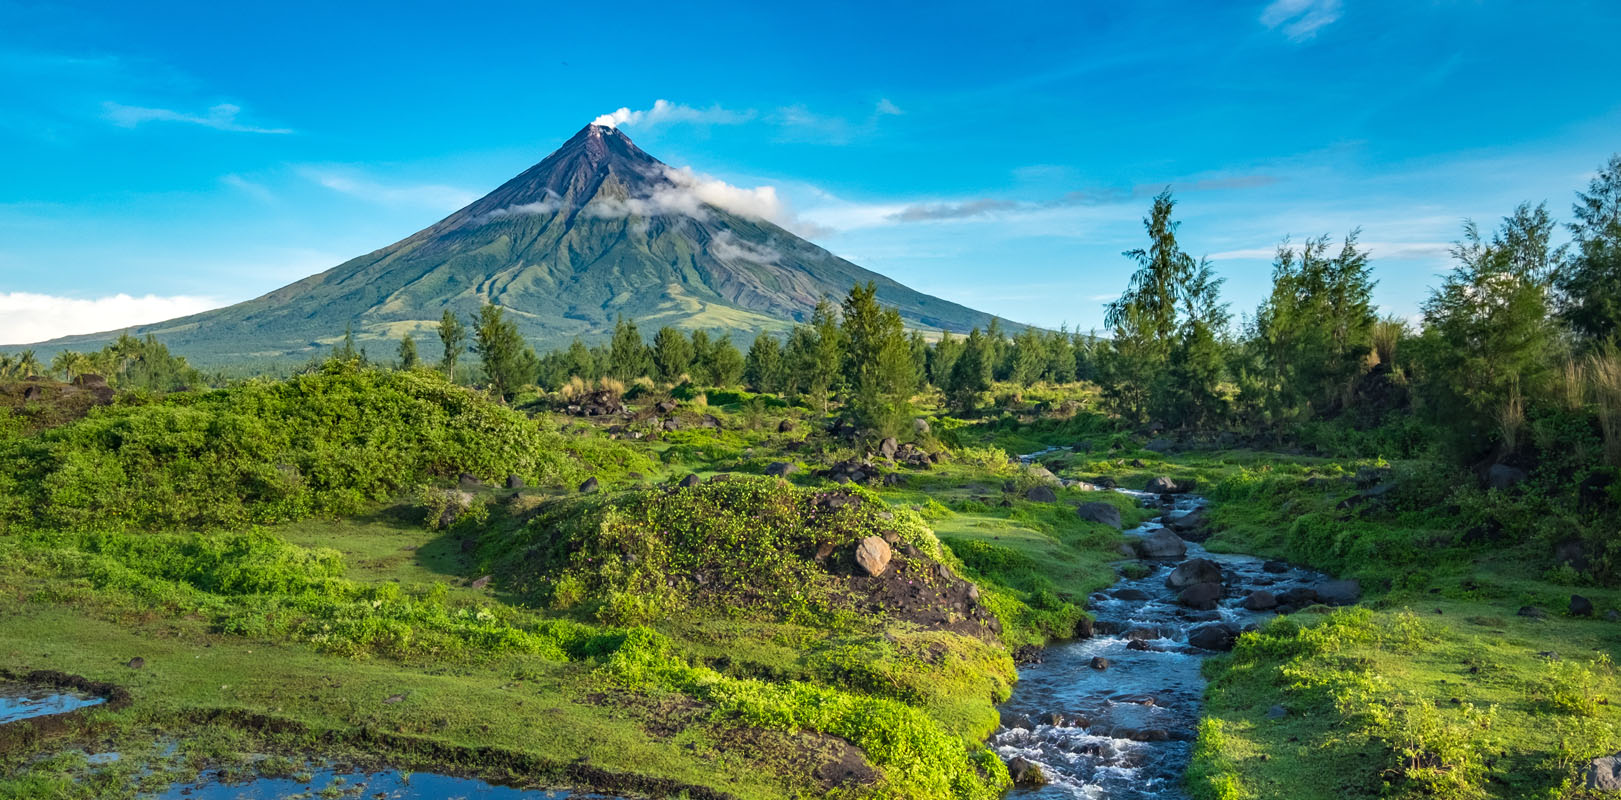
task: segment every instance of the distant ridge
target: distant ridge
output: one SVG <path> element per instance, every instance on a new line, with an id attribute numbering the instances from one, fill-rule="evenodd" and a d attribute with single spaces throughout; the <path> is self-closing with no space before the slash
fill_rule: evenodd
<path id="1" fill-rule="evenodd" d="M 548 157 L 468 206 L 408 238 L 242 304 L 132 329 L 136 335 L 153 334 L 203 364 L 252 359 L 305 358 L 337 340 L 350 325 L 360 343 L 426 335 L 447 308 L 465 316 L 487 301 L 507 307 L 525 337 L 540 348 L 562 346 L 575 336 L 594 338 L 609 332 L 619 314 L 634 320 L 648 333 L 660 326 L 727 329 L 748 335 L 806 320 L 820 296 L 842 297 L 855 282 L 876 281 L 880 301 L 896 307 L 912 327 L 959 332 L 990 323 L 992 316 L 914 290 L 843 259 L 777 225 L 701 202 L 689 176 L 648 155 L 617 129 L 593 124 L 585 127 Z M 35 346 L 45 355 L 58 350 L 98 348 L 122 331 L 59 338 Z"/>

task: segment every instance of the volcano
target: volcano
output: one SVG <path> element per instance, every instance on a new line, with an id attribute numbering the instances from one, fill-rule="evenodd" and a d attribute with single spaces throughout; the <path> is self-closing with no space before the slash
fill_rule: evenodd
<path id="1" fill-rule="evenodd" d="M 879 301 L 898 309 L 911 328 L 960 332 L 989 323 L 992 316 L 922 293 L 852 263 L 705 190 L 715 186 L 646 154 L 616 128 L 589 124 L 549 156 L 480 199 L 410 237 L 254 299 L 227 307 L 131 330 L 137 335 L 154 334 L 177 351 L 204 363 L 310 357 L 352 330 L 360 343 L 428 336 L 447 308 L 465 317 L 487 302 L 505 306 L 527 340 L 541 349 L 564 345 L 573 338 L 597 339 L 610 332 L 618 316 L 636 321 L 645 334 L 666 325 L 746 336 L 808 320 L 820 297 L 842 298 L 854 283 L 876 282 Z M 121 332 L 66 337 L 39 345 L 41 351 L 96 348 Z"/>

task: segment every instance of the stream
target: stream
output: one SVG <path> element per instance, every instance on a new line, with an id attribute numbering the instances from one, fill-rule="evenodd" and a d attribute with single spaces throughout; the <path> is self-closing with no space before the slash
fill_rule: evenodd
<path id="1" fill-rule="evenodd" d="M 1182 781 L 1196 734 L 1205 682 L 1200 670 L 1204 659 L 1216 652 L 1188 644 L 1191 633 L 1197 642 L 1212 634 L 1199 628 L 1224 623 L 1234 632 L 1273 616 L 1273 611 L 1249 611 L 1242 603 L 1252 591 L 1264 589 L 1280 596 L 1299 586 L 1302 593 L 1328 580 L 1321 574 L 1246 555 L 1214 554 L 1189 541 L 1185 557 L 1140 561 L 1152 571 L 1143 579 L 1123 579 L 1090 598 L 1089 609 L 1096 619 L 1094 638 L 1059 643 L 1044 650 L 1041 663 L 1023 665 L 1011 699 L 1001 707 L 1003 725 L 988 743 L 1006 760 L 1023 759 L 1038 766 L 1048 783 L 1037 788 L 1016 788 L 1010 797 L 1184 800 Z M 1179 590 L 1167 587 L 1167 578 L 1177 565 L 1199 557 L 1219 564 L 1223 590 L 1213 610 L 1195 610 L 1178 603 Z M 1144 505 L 1164 509 L 1161 516 L 1125 533 L 1129 541 L 1155 534 L 1168 521 L 1203 508 L 1207 500 L 1189 493 L 1163 497 L 1137 491 L 1115 490 L 1138 498 Z M 1027 462 L 1047 451 L 1020 458 Z"/>

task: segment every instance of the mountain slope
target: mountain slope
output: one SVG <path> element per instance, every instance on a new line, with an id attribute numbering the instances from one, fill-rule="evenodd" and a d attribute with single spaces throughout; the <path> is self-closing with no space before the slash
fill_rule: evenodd
<path id="1" fill-rule="evenodd" d="M 216 362 L 240 358 L 306 357 L 353 327 L 358 340 L 396 340 L 408 332 L 425 334 L 447 308 L 465 316 L 487 301 L 507 307 L 527 338 L 540 347 L 560 346 L 574 336 L 595 337 L 610 331 L 617 315 L 636 320 L 646 332 L 666 324 L 687 328 L 724 328 L 744 333 L 782 328 L 807 318 L 820 296 L 842 297 L 854 282 L 876 281 L 880 300 L 898 308 L 912 327 L 958 331 L 987 324 L 991 316 L 918 292 L 840 258 L 774 224 L 704 202 L 703 189 L 689 173 L 673 169 L 642 151 L 617 129 L 590 124 L 550 156 L 472 204 L 408 238 L 252 300 L 225 308 L 135 329 L 136 334 L 152 333 L 193 358 Z M 95 346 L 118 332 L 57 339 L 39 346 L 42 351 Z"/>

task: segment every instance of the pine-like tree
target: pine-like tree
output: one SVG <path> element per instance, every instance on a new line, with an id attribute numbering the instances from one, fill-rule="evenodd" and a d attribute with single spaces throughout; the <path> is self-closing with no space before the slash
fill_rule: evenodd
<path id="1" fill-rule="evenodd" d="M 1621 270 L 1621 153 L 1613 156 L 1590 183 L 1586 192 L 1579 192 L 1574 208 L 1575 221 L 1568 225 L 1575 248 L 1569 263 L 1560 273 L 1557 284 L 1560 295 L 1561 316 L 1588 349 L 1598 349 L 1606 343 L 1621 344 Z"/>
<path id="2" fill-rule="evenodd" d="M 398 349 L 399 367 L 403 370 L 413 370 L 419 365 L 420 359 L 416 343 L 411 334 L 407 333 L 402 339 Z"/>
<path id="3" fill-rule="evenodd" d="M 782 348 L 776 337 L 768 333 L 760 332 L 752 343 L 745 359 L 744 374 L 744 381 L 753 392 L 774 393 L 782 391 L 784 380 L 784 361 Z"/>
<path id="4" fill-rule="evenodd" d="M 652 359 L 656 376 L 660 381 L 673 384 L 690 370 L 693 360 L 693 350 L 691 342 L 683 332 L 670 326 L 665 326 L 656 333 L 653 342 Z"/>
<path id="5" fill-rule="evenodd" d="M 441 370 L 454 381 L 457 363 L 461 354 L 467 348 L 467 330 L 453 312 L 447 309 L 443 313 L 437 332 L 443 347 L 443 353 L 440 363 Z"/>
<path id="6" fill-rule="evenodd" d="M 630 381 L 649 374 L 652 365 L 647 346 L 634 322 L 621 317 L 617 320 L 610 346 L 608 365 L 608 371 L 614 377 L 622 381 Z"/>
<path id="7" fill-rule="evenodd" d="M 975 410 L 981 394 L 991 387 L 990 355 L 986 337 L 975 327 L 967 336 L 960 354 L 954 360 L 945 391 L 952 407 L 962 413 L 969 413 Z"/>
<path id="8" fill-rule="evenodd" d="M 503 307 L 493 304 L 485 304 L 480 310 L 474 324 L 475 338 L 474 350 L 479 356 L 492 393 L 504 400 L 510 400 L 520 388 L 533 380 L 538 365 L 533 352 L 526 346 L 514 322 L 505 318 Z"/>

